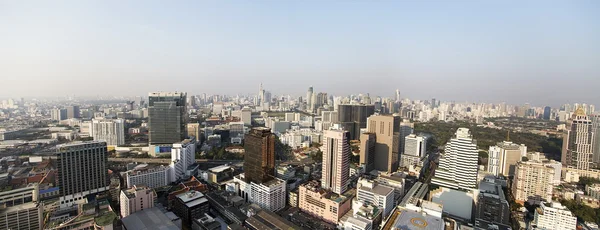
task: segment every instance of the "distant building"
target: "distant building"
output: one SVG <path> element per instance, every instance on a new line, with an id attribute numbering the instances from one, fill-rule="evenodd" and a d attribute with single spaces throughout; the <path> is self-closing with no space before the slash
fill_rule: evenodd
<path id="1" fill-rule="evenodd" d="M 519 162 L 516 167 L 516 172 L 513 181 L 512 190 L 515 200 L 522 202 L 528 201 L 531 202 L 538 203 L 542 201 L 551 201 L 553 188 L 554 178 L 555 173 L 554 168 L 541 162 L 531 161 L 527 161 L 525 162 Z"/>
<path id="2" fill-rule="evenodd" d="M 521 161 L 523 150 L 527 148 L 523 145 L 520 145 L 507 141 L 497 143 L 497 145 L 489 147 L 488 155 L 488 172 L 492 173 L 495 176 L 503 175 L 504 176 L 513 176 L 515 173 L 515 167 L 517 162 Z"/>
<path id="3" fill-rule="evenodd" d="M 209 203 L 206 197 L 200 192 L 194 191 L 190 191 L 185 193 L 178 195 L 174 202 L 173 207 L 173 211 L 176 215 L 180 217 L 182 221 L 182 225 L 187 226 L 191 226 L 193 220 L 198 219 L 204 216 L 209 210 Z"/>
<path id="4" fill-rule="evenodd" d="M 150 188 L 146 186 L 134 186 L 131 188 L 122 190 L 120 196 L 120 205 L 121 217 L 124 218 L 131 214 L 142 210 L 147 209 L 154 207 L 155 199 L 156 195 L 154 191 Z"/>
<path id="5" fill-rule="evenodd" d="M 479 185 L 479 193 L 476 206 L 475 221 L 475 226 L 484 229 L 488 229 L 492 226 L 501 226 L 505 229 L 509 229 L 511 225 L 510 218 L 510 208 L 509 203 L 504 195 L 502 184 L 496 177 L 486 177 Z"/>
<path id="6" fill-rule="evenodd" d="M 540 206 L 535 210 L 534 215 L 534 219 L 531 224 L 536 229 L 556 229 L 573 230 L 577 229 L 577 219 L 567 208 L 563 206 L 559 203 L 555 202 L 548 203 L 542 202 Z"/>
<path id="7" fill-rule="evenodd" d="M 57 152 L 58 186 L 60 189 L 60 207 L 65 207 L 70 206 L 74 203 L 83 202 L 84 198 L 89 195 L 109 190 L 109 184 L 107 176 L 107 160 L 108 154 L 105 142 L 81 142 L 83 143 L 66 144 L 57 146 Z"/>
<path id="8" fill-rule="evenodd" d="M 59 121 L 66 120 L 67 118 L 67 110 L 65 109 L 54 108 L 56 109 L 52 109 L 51 114 L 51 119 L 55 121 Z"/>
<path id="9" fill-rule="evenodd" d="M 311 181 L 305 184 L 304 184 L 299 187 L 299 198 L 298 207 L 303 211 L 309 214 L 322 219 L 328 222 L 337 224 L 340 218 L 346 214 L 352 207 L 351 201 L 353 196 L 352 192 L 347 192 L 349 195 L 340 195 L 324 189 L 320 187 L 319 181 Z"/>
<path id="10" fill-rule="evenodd" d="M 545 120 L 549 120 L 551 115 L 551 107 L 547 106 L 545 108 L 544 106 L 543 119 Z"/>
<path id="11" fill-rule="evenodd" d="M 95 141 L 105 141 L 108 145 L 117 146 L 125 144 L 124 125 L 124 120 L 120 119 L 100 119 L 102 120 L 93 119 L 91 125 L 91 135 Z"/>
<path id="12" fill-rule="evenodd" d="M 338 194 L 341 194 L 346 191 L 348 185 L 350 157 L 349 133 L 347 131 L 339 130 L 325 130 L 323 144 L 321 147 L 323 153 L 322 174 L 322 188 L 329 189 Z"/>
<path id="13" fill-rule="evenodd" d="M 592 121 L 581 106 L 575 112 L 567 124 L 567 133 L 563 137 L 562 164 L 567 167 L 584 170 L 589 170 L 593 161 L 593 150 L 595 137 L 594 136 Z"/>
<path id="14" fill-rule="evenodd" d="M 476 142 L 472 137 L 468 128 L 459 128 L 454 136 L 446 145 L 444 154 L 440 157 L 439 166 L 432 179 L 432 183 L 442 186 L 455 189 L 472 189 L 476 188 L 478 171 L 478 154 Z"/>
<path id="15" fill-rule="evenodd" d="M 66 107 L 67 119 L 76 118 L 80 118 L 80 110 L 79 106 L 68 106 Z"/>
<path id="16" fill-rule="evenodd" d="M 194 138 L 197 143 L 198 142 L 200 141 L 200 124 L 198 123 L 188 123 L 187 125 L 186 123 L 187 134 L 187 138 L 195 137 Z"/>
<path id="17" fill-rule="evenodd" d="M 179 92 L 172 93 L 162 92 L 156 92 L 152 93 L 149 93 L 148 112 L 148 123 L 149 131 L 148 136 L 149 140 L 149 144 L 153 145 L 158 144 L 170 144 L 179 142 L 183 140 L 187 134 L 186 131 L 186 125 L 188 118 L 186 103 L 187 94 Z"/>

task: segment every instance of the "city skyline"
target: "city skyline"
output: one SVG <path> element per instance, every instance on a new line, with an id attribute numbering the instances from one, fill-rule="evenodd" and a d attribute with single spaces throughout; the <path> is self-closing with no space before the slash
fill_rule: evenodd
<path id="1" fill-rule="evenodd" d="M 600 36 L 599 16 L 593 12 L 600 6 L 597 2 L 521 3 L 516 10 L 513 3 L 380 2 L 376 3 L 356 2 L 341 3 L 245 2 L 191 2 L 168 5 L 158 2 L 125 2 L 114 8 L 117 2 L 90 3 L 73 1 L 68 4 L 35 3 L 9 2 L 0 3 L 0 25 L 7 35 L 0 38 L 0 69 L 5 84 L 11 85 L 0 93 L 0 97 L 44 97 L 62 95 L 142 95 L 150 91 L 179 91 L 229 95 L 253 93 L 260 82 L 275 95 L 291 93 L 301 95 L 311 84 L 317 92 L 341 95 L 363 92 L 393 98 L 395 89 L 400 89 L 403 97 L 425 99 L 434 97 L 450 101 L 506 102 L 512 104 L 532 103 L 540 106 L 579 102 L 600 105 L 600 95 L 589 94 L 598 83 L 600 45 L 596 41 Z M 559 93 L 567 82 L 577 82 L 579 90 L 566 94 Z"/>

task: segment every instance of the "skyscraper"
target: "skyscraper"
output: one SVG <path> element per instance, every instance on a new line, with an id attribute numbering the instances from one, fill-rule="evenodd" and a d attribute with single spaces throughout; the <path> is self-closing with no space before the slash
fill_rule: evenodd
<path id="1" fill-rule="evenodd" d="M 107 148 L 105 142 L 97 142 L 86 142 L 71 144 L 59 145 L 57 155 L 58 183 L 60 198 L 60 207 L 66 207 L 83 200 L 86 196 L 108 190 L 107 171 Z"/>
<path id="2" fill-rule="evenodd" d="M 347 131 L 339 130 L 326 130 L 324 132 L 322 150 L 323 154 L 322 175 L 322 188 L 331 189 L 334 193 L 341 194 L 346 191 L 349 175 L 349 159 L 350 155 L 349 134 Z"/>
<path id="3" fill-rule="evenodd" d="M 100 119 L 102 120 L 92 119 L 91 135 L 95 141 L 105 141 L 108 145 L 112 145 L 116 146 L 125 144 L 124 125 L 124 121 L 121 119 Z"/>
<path id="4" fill-rule="evenodd" d="M 148 116 L 149 135 L 149 144 L 171 144 L 182 141 L 186 135 L 186 125 L 188 117 L 186 106 L 186 102 L 187 94 L 180 92 L 171 93 L 167 92 L 156 92 L 152 93 L 149 93 Z"/>
<path id="5" fill-rule="evenodd" d="M 275 150 L 274 148 L 275 136 L 269 128 L 257 127 L 259 128 L 253 128 L 245 137 L 244 148 L 245 148 L 244 171 L 245 177 L 244 177 L 247 182 L 262 183 L 273 179 L 275 172 Z"/>
<path id="6" fill-rule="evenodd" d="M 544 120 L 548 120 L 550 119 L 551 111 L 551 107 L 547 106 L 545 107 L 544 108 L 543 118 Z"/>
<path id="7" fill-rule="evenodd" d="M 367 132 L 375 134 L 374 168 L 379 171 L 394 172 L 398 169 L 398 161 L 400 145 L 399 135 L 400 123 L 400 116 L 382 115 L 374 115 L 367 118 Z"/>
<path id="8" fill-rule="evenodd" d="M 592 123 L 592 127 L 594 134 L 594 142 L 593 151 L 594 153 L 593 158 L 595 163 L 600 163 L 600 114 L 592 114 L 591 117 Z"/>
<path id="9" fill-rule="evenodd" d="M 357 140 L 360 136 L 360 128 L 367 128 L 367 118 L 374 114 L 375 110 L 374 105 L 367 105 L 363 104 L 357 105 L 343 104 L 345 105 L 338 105 L 338 120 L 342 126 L 344 130 L 347 130 L 350 134 L 350 138 L 353 140 Z"/>
<path id="10" fill-rule="evenodd" d="M 396 102 L 400 102 L 401 100 L 400 96 L 400 92 L 399 89 L 397 89 L 395 94 L 395 98 Z"/>
<path id="11" fill-rule="evenodd" d="M 367 173 L 372 171 L 374 169 L 375 155 L 376 134 L 367 132 L 360 135 L 360 158 L 359 162 L 361 165 L 365 164 L 365 170 Z"/>
<path id="12" fill-rule="evenodd" d="M 448 142 L 445 147 L 445 153 L 439 158 L 439 166 L 436 171 L 431 183 L 454 189 L 473 189 L 477 187 L 478 163 L 478 154 L 476 142 L 472 137 L 468 128 L 459 128 L 456 132 L 455 137 Z"/>
<path id="13" fill-rule="evenodd" d="M 51 119 L 55 121 L 59 121 L 67 119 L 67 111 L 66 109 L 62 109 L 56 108 L 51 111 Z"/>
<path id="14" fill-rule="evenodd" d="M 592 122 L 581 106 L 579 106 L 567 124 L 567 131 L 563 138 L 562 164 L 567 167 L 583 170 L 589 170 L 593 159 L 593 154 L 594 132 L 592 128 Z"/>
<path id="15" fill-rule="evenodd" d="M 307 93 L 306 102 L 307 110 L 309 110 L 313 107 L 312 106 L 313 100 L 312 102 L 314 91 L 313 93 L 313 88 L 311 85 L 308 89 Z"/>

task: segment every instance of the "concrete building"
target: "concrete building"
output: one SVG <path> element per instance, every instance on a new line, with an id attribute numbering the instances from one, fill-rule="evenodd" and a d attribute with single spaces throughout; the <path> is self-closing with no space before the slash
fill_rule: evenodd
<path id="1" fill-rule="evenodd" d="M 122 190 L 120 194 L 120 205 L 121 217 L 124 218 L 136 212 L 140 211 L 154 207 L 156 197 L 156 193 L 150 188 L 146 186 L 134 186 L 131 188 Z"/>
<path id="2" fill-rule="evenodd" d="M 57 152 L 58 186 L 60 189 L 60 207 L 68 207 L 75 203 L 83 202 L 85 197 L 89 195 L 109 190 L 109 184 L 107 176 L 107 160 L 108 154 L 105 142 L 80 142 L 82 143 L 66 144 L 57 146 Z"/>
<path id="3" fill-rule="evenodd" d="M 529 202 L 538 203 L 542 201 L 551 201 L 555 173 L 554 168 L 541 162 L 531 161 L 527 161 L 525 162 L 519 162 L 516 167 L 515 175 L 513 181 L 512 190 L 515 200 L 522 202 L 529 201 Z"/>
<path id="4" fill-rule="evenodd" d="M 172 169 L 172 176 L 169 181 L 174 181 L 185 178 L 186 171 L 188 167 L 195 163 L 195 156 L 196 144 L 195 140 L 191 139 L 186 139 L 182 141 L 174 144 L 171 150 L 171 162 L 170 166 Z"/>
<path id="5" fill-rule="evenodd" d="M 266 182 L 274 178 L 275 172 L 275 154 L 274 149 L 275 135 L 271 133 L 270 129 L 266 128 L 253 128 L 246 137 L 244 148 L 245 148 L 244 169 L 245 178 L 247 182 L 261 183 Z"/>
<path id="6" fill-rule="evenodd" d="M 200 129 L 201 131 L 200 124 L 198 123 L 188 123 L 187 125 L 186 123 L 187 137 L 188 138 L 194 137 L 195 141 L 198 142 L 200 141 Z"/>
<path id="7" fill-rule="evenodd" d="M 170 144 L 179 142 L 183 140 L 187 134 L 186 131 L 186 125 L 188 118 L 186 103 L 187 94 L 179 92 L 170 93 L 166 92 L 155 92 L 149 93 L 148 110 L 148 123 L 149 133 L 148 131 L 149 144 L 153 145 L 158 144 Z"/>
<path id="8" fill-rule="evenodd" d="M 381 229 L 384 230 L 392 230 L 396 229 L 411 230 L 419 230 L 423 229 L 434 230 L 445 230 L 445 224 L 444 220 L 440 217 L 434 216 L 421 211 L 422 212 L 400 208 L 396 208 L 390 217 L 385 224 Z"/>
<path id="9" fill-rule="evenodd" d="M 360 165 L 364 165 L 365 166 L 365 170 L 366 172 L 370 172 L 375 169 L 374 165 L 375 159 L 375 154 L 376 134 L 374 133 L 370 133 L 366 132 L 368 133 L 362 133 L 360 137 L 360 159 L 359 161 Z"/>
<path id="10" fill-rule="evenodd" d="M 299 199 L 298 206 L 302 211 L 331 223 L 337 224 L 340 218 L 346 214 L 352 207 L 352 196 L 353 191 L 348 192 L 344 195 L 340 195 L 324 189 L 320 185 L 318 181 L 311 181 L 305 184 L 304 184 L 299 187 Z"/>
<path id="11" fill-rule="evenodd" d="M 507 141 L 497 143 L 497 145 L 489 147 L 488 156 L 488 172 L 492 173 L 495 176 L 503 175 L 504 176 L 513 176 L 515 173 L 515 167 L 517 162 L 521 161 L 523 148 L 527 148 L 523 145 L 520 145 Z"/>
<path id="12" fill-rule="evenodd" d="M 264 209 L 272 211 L 278 211 L 284 208 L 286 204 L 286 182 L 277 178 L 261 183 L 249 182 L 244 178 L 246 174 L 241 174 L 234 177 L 233 183 L 229 183 L 228 186 L 230 191 L 234 191 L 248 202 L 253 203 Z"/>
<path id="13" fill-rule="evenodd" d="M 362 178 L 358 180 L 357 189 L 357 200 L 361 202 L 374 205 L 383 211 L 383 217 L 387 217 L 395 206 L 394 199 L 394 188 L 379 184 L 375 181 L 370 181 L 366 179 Z"/>
<path id="14" fill-rule="evenodd" d="M 411 134 L 413 134 L 414 130 L 414 123 L 413 123 L 406 119 L 405 119 L 401 122 L 400 123 L 400 127 L 399 131 L 400 135 L 399 134 L 400 144 L 400 154 L 403 154 L 403 152 L 405 148 L 405 137 Z"/>
<path id="15" fill-rule="evenodd" d="M 583 170 L 587 170 L 591 169 L 591 165 L 593 162 L 593 152 L 595 136 L 592 121 L 581 106 L 579 106 L 567 124 L 567 131 L 565 135 L 563 135 L 563 146 L 561 159 L 563 166 Z"/>
<path id="16" fill-rule="evenodd" d="M 39 188 L 37 184 L 32 184 L 26 187 L 14 189 L 8 191 L 0 192 L 0 229 L 22 229 L 35 230 L 43 228 L 43 213 L 44 207 L 43 203 L 38 202 L 39 200 Z"/>
<path id="17" fill-rule="evenodd" d="M 478 154 L 476 142 L 472 137 L 468 128 L 459 128 L 454 136 L 446 145 L 444 154 L 440 158 L 438 167 L 432 180 L 432 183 L 442 186 L 455 189 L 471 189 L 476 188 L 478 171 Z"/>
<path id="18" fill-rule="evenodd" d="M 350 156 L 349 134 L 347 131 L 339 130 L 325 130 L 323 144 L 320 149 L 323 153 L 322 174 L 322 188 L 332 190 L 334 193 L 341 194 L 346 191 L 348 185 Z"/>
<path id="19" fill-rule="evenodd" d="M 577 219 L 567 208 L 556 202 L 547 203 L 543 201 L 534 213 L 534 219 L 531 224 L 535 227 L 532 229 L 554 229 L 573 230 L 577 229 Z"/>
<path id="20" fill-rule="evenodd" d="M 414 156 L 423 157 L 427 154 L 426 149 L 427 142 L 427 138 L 421 135 L 409 134 L 409 135 L 405 137 L 404 146 L 404 150 L 403 155 L 409 155 Z"/>
<path id="21" fill-rule="evenodd" d="M 56 108 L 51 111 L 51 119 L 55 121 L 59 121 L 66 120 L 67 118 L 67 111 L 66 109 L 62 109 Z"/>
<path id="22" fill-rule="evenodd" d="M 124 173 L 124 179 L 129 187 L 136 185 L 145 185 L 151 188 L 156 188 L 168 185 L 171 181 L 170 179 L 172 176 L 172 168 L 167 166 L 148 166 L 147 164 L 143 164 L 135 167 L 135 168 Z"/>
<path id="23" fill-rule="evenodd" d="M 400 117 L 388 115 L 374 115 L 367 118 L 367 132 L 375 134 L 374 163 L 374 168 L 379 171 L 394 172 L 398 170 L 398 158 L 400 155 L 400 142 L 399 138 L 400 134 L 399 132 L 400 126 Z"/>
<path id="24" fill-rule="evenodd" d="M 365 230 L 378 229 L 379 226 L 383 218 L 382 214 L 382 210 L 376 206 L 358 201 L 355 198 L 352 202 L 352 210 L 347 213 L 343 218 L 344 220 L 338 225 L 342 225 L 344 230 Z"/>
<path id="25" fill-rule="evenodd" d="M 67 119 L 76 118 L 80 118 L 80 110 L 79 106 L 67 106 L 66 109 Z"/>
<path id="26" fill-rule="evenodd" d="M 91 123 L 91 135 L 95 141 L 103 141 L 112 146 L 117 146 L 125 144 L 124 123 L 124 119 L 93 119 Z"/>
<path id="27" fill-rule="evenodd" d="M 487 176 L 479 185 L 479 193 L 476 206 L 475 215 L 475 226 L 484 229 L 488 229 L 492 226 L 501 226 L 506 229 L 509 229 L 511 225 L 510 218 L 510 208 L 509 203 L 504 195 L 504 192 L 501 181 L 497 181 L 499 178 Z"/>
<path id="28" fill-rule="evenodd" d="M 348 131 L 350 134 L 350 140 L 357 140 L 360 136 L 360 129 L 367 128 L 367 118 L 374 114 L 375 110 L 374 105 L 368 105 L 362 104 L 358 105 L 350 104 L 342 104 L 337 107 L 338 118 L 338 122 L 342 125 L 343 129 Z"/>
<path id="29" fill-rule="evenodd" d="M 177 196 L 173 204 L 173 211 L 177 216 L 181 218 L 183 226 L 188 226 L 188 229 L 191 225 L 193 220 L 198 219 L 204 216 L 209 210 L 209 202 L 203 193 L 195 191 L 188 191 L 190 192 L 183 193 Z"/>

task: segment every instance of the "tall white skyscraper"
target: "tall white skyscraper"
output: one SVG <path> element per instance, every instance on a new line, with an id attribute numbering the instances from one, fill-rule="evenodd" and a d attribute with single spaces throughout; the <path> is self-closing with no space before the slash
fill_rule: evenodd
<path id="1" fill-rule="evenodd" d="M 465 128 L 459 128 L 454 136 L 446 145 L 444 154 L 440 157 L 438 170 L 437 168 L 431 183 L 454 189 L 474 189 L 477 185 L 478 163 L 478 154 L 476 142 L 472 137 L 469 129 Z"/>
<path id="2" fill-rule="evenodd" d="M 312 103 L 315 103 L 312 101 L 313 97 L 313 88 L 314 87 L 310 86 L 307 92 L 306 99 L 307 110 L 311 108 L 312 108 Z"/>
<path id="3" fill-rule="evenodd" d="M 562 164 L 567 167 L 583 170 L 589 170 L 593 160 L 593 154 L 594 134 L 592 121 L 585 112 L 582 106 L 579 106 L 567 124 L 567 133 L 563 137 Z"/>
<path id="4" fill-rule="evenodd" d="M 93 119 L 91 126 L 91 135 L 95 141 L 105 141 L 109 145 L 116 145 L 114 146 L 123 145 L 125 142 L 124 127 L 124 123 L 123 119 Z"/>
<path id="5" fill-rule="evenodd" d="M 322 149 L 323 154 L 322 177 L 321 186 L 326 189 L 331 189 L 334 193 L 341 194 L 346 191 L 349 174 L 349 159 L 350 155 L 349 134 L 347 131 L 339 130 L 326 130 L 324 133 Z"/>
<path id="6" fill-rule="evenodd" d="M 397 102 L 401 101 L 400 94 L 400 92 L 398 88 L 396 91 L 396 95 L 395 96 L 396 102 Z"/>

